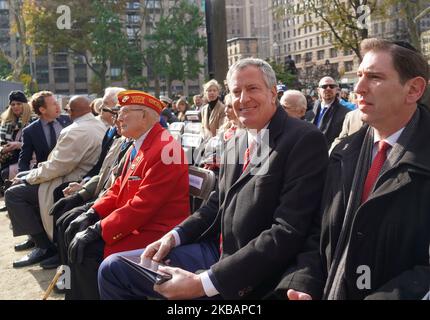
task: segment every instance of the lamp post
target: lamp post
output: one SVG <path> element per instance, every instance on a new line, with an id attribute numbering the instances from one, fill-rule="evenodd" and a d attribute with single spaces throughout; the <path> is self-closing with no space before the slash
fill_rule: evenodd
<path id="1" fill-rule="evenodd" d="M 331 71 L 332 67 L 329 60 L 326 60 L 325 62 L 326 74 L 327 76 L 331 76 Z"/>
<path id="2" fill-rule="evenodd" d="M 280 48 L 279 44 L 275 41 L 274 42 L 272 45 L 273 49 L 274 60 L 277 64 L 278 63 L 279 53 L 279 48 Z"/>

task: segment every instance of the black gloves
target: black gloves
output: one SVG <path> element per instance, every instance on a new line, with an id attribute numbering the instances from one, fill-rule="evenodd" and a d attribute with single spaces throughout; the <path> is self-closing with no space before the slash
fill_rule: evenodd
<path id="1" fill-rule="evenodd" d="M 83 213 L 71 222 L 65 232 L 64 238 L 66 246 L 68 248 L 72 240 L 77 233 L 82 231 L 86 229 L 91 225 L 92 225 L 99 220 L 99 216 L 98 215 L 94 209 L 90 208 L 89 210 Z"/>
<path id="2" fill-rule="evenodd" d="M 101 223 L 100 221 L 90 226 L 83 231 L 77 233 L 71 242 L 68 248 L 68 258 L 70 263 L 83 263 L 84 253 L 85 247 L 92 242 L 97 241 L 95 240 L 101 239 Z"/>
<path id="3" fill-rule="evenodd" d="M 81 196 L 77 193 L 72 195 L 62 198 L 55 203 L 51 208 L 48 215 L 52 215 L 56 217 L 60 217 L 62 214 L 74 208 L 84 204 L 84 201 Z"/>

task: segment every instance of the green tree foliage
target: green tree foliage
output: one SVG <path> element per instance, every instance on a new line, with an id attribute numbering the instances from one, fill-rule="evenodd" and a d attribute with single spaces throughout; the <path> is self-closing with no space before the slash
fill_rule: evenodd
<path id="1" fill-rule="evenodd" d="M 369 37 L 369 18 L 365 19 L 366 15 L 374 21 L 381 19 L 393 18 L 390 12 L 394 12 L 398 17 L 405 19 L 407 39 L 401 39 L 410 41 L 415 47 L 419 48 L 419 34 L 417 25 L 414 19 L 428 4 L 428 0 L 414 0 L 410 1 L 400 0 L 306 0 L 299 3 L 301 4 L 289 4 L 275 8 L 275 17 L 281 18 L 299 15 L 306 18 L 304 23 L 300 26 L 303 28 L 311 26 L 321 30 L 322 37 L 330 40 L 336 48 L 344 50 L 352 50 L 357 57 L 361 60 L 360 47 L 360 42 Z"/>
<path id="2" fill-rule="evenodd" d="M 22 15 L 23 6 L 21 0 L 8 0 L 7 3 L 11 17 L 10 33 L 16 35 L 18 53 L 20 54 L 14 57 L 7 53 L 4 49 L 0 47 L 0 78 L 21 83 L 23 78 L 26 79 L 24 84 L 27 91 L 33 83 L 30 75 L 25 71 L 28 69 L 29 53 L 29 49 L 27 41 L 27 27 Z"/>
<path id="3" fill-rule="evenodd" d="M 8 62 L 4 57 L 0 56 L 0 80 L 5 80 L 11 75 L 12 71 L 11 65 Z"/>
<path id="4" fill-rule="evenodd" d="M 330 39 L 335 47 L 346 50 L 351 49 L 360 60 L 361 58 L 359 45 L 362 40 L 368 37 L 368 29 L 364 27 L 362 18 L 364 13 L 363 6 L 368 6 L 373 19 L 377 18 L 382 16 L 386 9 L 384 1 L 376 0 L 307 0 L 295 5 L 289 5 L 275 9 L 276 16 L 281 17 L 285 15 L 299 15 L 307 17 L 301 27 L 313 26 L 313 27 L 321 30 L 322 37 Z"/>
<path id="5" fill-rule="evenodd" d="M 159 21 L 154 23 L 154 32 L 145 36 L 147 43 L 144 53 L 153 74 L 156 79 L 161 76 L 166 79 L 169 95 L 171 95 L 170 88 L 173 80 L 178 80 L 183 82 L 187 79 L 196 79 L 198 75 L 203 67 L 199 62 L 198 57 L 198 53 L 200 49 L 205 47 L 206 41 L 199 33 L 199 29 L 203 24 L 203 18 L 197 6 L 185 0 L 177 2 L 175 6 L 170 11 L 166 11 L 161 17 Z M 156 94 L 159 94 L 159 88 L 156 88 Z"/>
<path id="6" fill-rule="evenodd" d="M 286 84 L 289 89 L 295 89 L 299 88 L 299 85 L 297 76 L 292 74 L 287 70 L 286 69 L 284 64 L 268 59 L 270 60 L 266 60 L 272 67 L 275 72 L 278 83 L 279 82 L 283 84 Z"/>
<path id="7" fill-rule="evenodd" d="M 125 1 L 111 0 L 73 0 L 67 1 L 67 5 L 70 9 L 71 17 L 71 29 L 59 29 L 56 22 L 60 16 L 57 12 L 57 8 L 63 4 L 63 0 L 47 0 L 41 1 L 25 0 L 27 9 L 24 13 L 28 26 L 30 42 L 40 51 L 50 47 L 54 52 L 66 50 L 73 53 L 77 56 L 83 56 L 86 63 L 100 81 L 100 88 L 106 87 L 108 80 L 107 74 L 108 64 L 123 66 L 135 52 L 136 47 L 130 44 L 124 31 L 120 17 L 125 9 Z"/>

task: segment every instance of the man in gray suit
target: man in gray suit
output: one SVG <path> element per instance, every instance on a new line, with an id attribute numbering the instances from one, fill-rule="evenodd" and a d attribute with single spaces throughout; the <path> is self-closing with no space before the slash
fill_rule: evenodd
<path id="1" fill-rule="evenodd" d="M 13 227 L 13 236 L 30 235 L 36 244 L 36 248 L 19 260 L 13 263 L 13 267 L 22 267 L 37 263 L 54 255 L 55 251 L 51 242 L 53 234 L 53 225 L 52 216 L 49 216 L 48 212 L 53 203 L 53 191 L 61 184 L 68 181 L 76 181 L 82 178 L 96 163 L 101 150 L 101 144 L 105 129 L 104 125 L 92 115 L 89 101 L 86 97 L 76 96 L 70 100 L 68 112 L 74 123 L 61 131 L 56 145 L 48 157 L 47 161 L 40 163 L 38 167 L 29 171 L 25 176 L 14 180 L 14 185 L 5 192 L 5 201 Z"/>
<path id="2" fill-rule="evenodd" d="M 317 215 L 328 157 L 327 146 L 323 135 L 316 127 L 308 123 L 288 116 L 282 108 L 277 106 L 276 76 L 272 68 L 264 60 L 250 58 L 239 61 L 232 66 L 227 76 L 228 85 L 233 97 L 233 107 L 240 121 L 247 129 L 228 141 L 221 165 L 218 187 L 211 195 L 207 204 L 159 240 L 149 245 L 142 255 L 157 260 L 170 259 L 172 266 L 159 269 L 172 275 L 173 279 L 155 287 L 122 262 L 118 254 L 109 256 L 99 268 L 99 288 L 102 299 L 123 299 L 147 296 L 161 296 L 171 299 L 189 299 L 219 295 L 225 299 L 244 299 L 261 298 L 270 293 L 286 268 L 293 263 L 300 252 L 312 221 Z M 139 256 L 144 250 L 140 250 L 132 253 Z M 206 270 L 196 274 L 196 270 Z"/>

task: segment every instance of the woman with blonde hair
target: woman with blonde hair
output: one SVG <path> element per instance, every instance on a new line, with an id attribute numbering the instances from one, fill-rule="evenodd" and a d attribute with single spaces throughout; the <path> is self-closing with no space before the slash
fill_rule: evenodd
<path id="1" fill-rule="evenodd" d="M 204 85 L 204 96 L 207 98 L 208 102 L 205 106 L 202 107 L 201 115 L 202 117 L 202 134 L 205 141 L 216 135 L 218 129 L 224 124 L 225 118 L 224 109 L 224 105 L 219 99 L 220 92 L 221 88 L 219 84 L 216 80 L 212 79 Z"/>
<path id="2" fill-rule="evenodd" d="M 32 120 L 32 113 L 25 94 L 21 91 L 12 91 L 9 95 L 9 106 L 0 116 L 1 121 L 0 126 L 0 160 L 1 184 L 3 187 L 3 182 L 16 174 L 17 168 L 15 168 L 18 161 L 20 150 L 22 146 L 22 129 L 28 125 Z M 13 169 L 8 167 L 15 165 Z"/>

